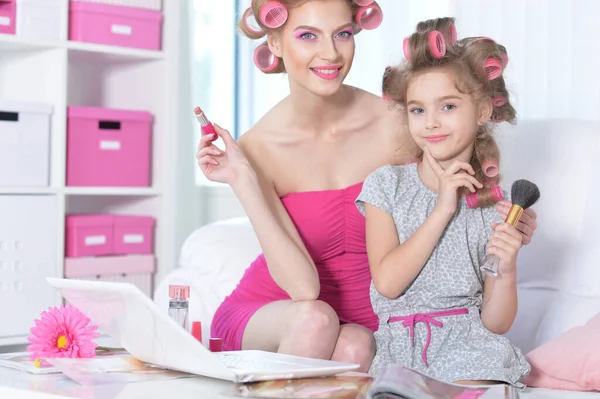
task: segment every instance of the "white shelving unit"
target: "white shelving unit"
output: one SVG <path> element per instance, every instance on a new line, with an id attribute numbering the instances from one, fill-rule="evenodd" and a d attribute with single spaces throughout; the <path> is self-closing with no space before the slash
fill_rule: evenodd
<path id="1" fill-rule="evenodd" d="M 0 197 L 10 196 L 21 199 L 43 196 L 52 197 L 55 231 L 48 232 L 49 250 L 52 255 L 44 267 L 51 271 L 47 277 L 63 277 L 65 237 L 65 215 L 72 213 L 111 213 L 149 215 L 156 218 L 154 254 L 157 266 L 155 283 L 175 267 L 177 259 L 175 232 L 178 143 L 177 138 L 179 47 L 178 43 L 180 12 L 178 1 L 163 1 L 162 51 L 151 51 L 68 41 L 68 0 L 62 0 L 64 4 L 63 25 L 61 29 L 61 41 L 32 40 L 12 35 L 0 35 L 0 99 L 6 100 L 47 103 L 53 106 L 51 121 L 50 179 L 48 187 L 0 187 Z M 149 111 L 154 115 L 152 146 L 152 187 L 66 187 L 66 148 L 67 106 L 77 106 L 94 106 Z M 25 343 L 29 328 L 42 310 L 61 303 L 61 297 L 50 287 L 28 298 L 28 309 L 39 308 L 39 312 L 25 320 L 2 320 L 1 324 L 12 322 L 29 325 L 20 325 L 9 335 L 0 327 L 0 345 Z M 0 307 L 19 307 L 18 303 L 11 303 L 10 290 L 19 287 L 0 282 Z M 0 269 L 14 267 L 5 263 Z M 14 273 L 26 272 L 15 267 Z"/>

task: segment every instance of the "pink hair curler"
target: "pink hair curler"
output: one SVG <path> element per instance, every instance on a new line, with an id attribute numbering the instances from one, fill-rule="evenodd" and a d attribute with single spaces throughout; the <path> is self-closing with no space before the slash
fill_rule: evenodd
<path id="1" fill-rule="evenodd" d="M 255 64 L 261 71 L 266 73 L 271 72 L 277 68 L 279 64 L 279 59 L 272 53 L 267 44 L 261 44 L 255 49 L 253 59 Z"/>
<path id="2" fill-rule="evenodd" d="M 466 196 L 466 200 L 467 204 L 470 208 L 475 208 L 479 206 L 479 193 L 478 192 L 474 193 L 473 193 Z M 490 190 L 492 197 L 495 201 L 499 201 L 503 198 L 503 194 L 500 186 L 497 185 Z"/>
<path id="3" fill-rule="evenodd" d="M 253 11 L 251 7 L 249 7 L 244 13 L 242 19 L 243 22 L 246 27 L 255 34 L 259 35 L 264 33 L 255 18 Z"/>
<path id="4" fill-rule="evenodd" d="M 507 100 L 506 97 L 502 96 L 494 96 L 492 100 L 494 106 L 497 107 L 501 107 L 506 104 Z"/>
<path id="5" fill-rule="evenodd" d="M 503 61 L 503 67 L 505 68 L 507 65 L 509 60 L 507 55 L 506 54 L 502 54 L 501 56 Z"/>
<path id="6" fill-rule="evenodd" d="M 456 27 L 453 23 L 449 26 L 450 44 L 453 45 L 457 42 L 458 38 Z"/>
<path id="7" fill-rule="evenodd" d="M 375 0 L 354 0 L 354 3 L 358 5 L 359 6 L 363 7 L 371 5 L 374 1 Z"/>
<path id="8" fill-rule="evenodd" d="M 403 41 L 403 49 L 404 57 L 408 62 L 410 59 L 410 39 L 409 37 L 405 37 Z"/>
<path id="9" fill-rule="evenodd" d="M 485 177 L 483 183 L 486 188 L 490 188 L 496 186 L 498 183 L 498 177 L 496 176 L 494 177 Z"/>
<path id="10" fill-rule="evenodd" d="M 382 23 L 383 17 L 383 13 L 381 9 L 377 4 L 374 3 L 367 6 L 361 7 L 356 15 L 355 19 L 356 23 L 361 29 L 370 30 L 376 29 Z"/>
<path id="11" fill-rule="evenodd" d="M 382 99 L 386 101 L 389 101 L 390 99 L 388 95 L 384 93 L 382 93 Z"/>
<path id="12" fill-rule="evenodd" d="M 444 38 L 440 31 L 433 31 L 428 34 L 428 40 L 429 48 L 431 55 L 435 58 L 441 58 L 445 55 L 446 51 L 446 46 Z"/>
<path id="13" fill-rule="evenodd" d="M 488 162 L 484 162 L 481 166 L 484 173 L 487 177 L 495 177 L 498 175 L 499 171 L 497 163 L 493 161 L 486 161 Z"/>
<path id="14" fill-rule="evenodd" d="M 488 80 L 493 80 L 501 76 L 503 69 L 502 64 L 496 59 L 492 57 L 491 57 L 486 60 L 484 67 L 485 67 L 485 72 L 487 76 Z"/>
<path id="15" fill-rule="evenodd" d="M 493 42 L 495 42 L 494 40 L 488 37 L 487 37 L 481 36 L 483 37 L 478 37 L 473 40 L 473 42 L 475 42 L 481 40 L 489 40 Z"/>
<path id="16" fill-rule="evenodd" d="M 281 27 L 287 21 L 288 15 L 288 11 L 286 7 L 282 4 L 276 1 L 268 1 L 260 10 L 260 20 L 265 26 L 269 28 L 274 29 Z"/>

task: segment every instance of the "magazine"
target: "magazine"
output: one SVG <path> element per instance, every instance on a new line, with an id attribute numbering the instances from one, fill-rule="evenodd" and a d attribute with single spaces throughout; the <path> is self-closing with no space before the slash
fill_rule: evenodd
<path id="1" fill-rule="evenodd" d="M 297 399 L 327 398 L 340 399 L 348 399 L 365 398 L 369 386 L 373 378 L 366 374 L 356 373 L 345 373 L 334 377 L 309 378 L 267 381 L 239 384 L 235 386 L 235 391 L 232 395 L 229 391 L 225 397 L 266 398 Z"/>
<path id="2" fill-rule="evenodd" d="M 391 364 L 383 367 L 381 371 L 371 385 L 367 393 L 367 399 L 486 399 L 491 398 L 514 399 L 518 398 L 518 392 L 513 387 L 500 384 L 496 385 L 474 386 L 467 387 L 443 382 L 397 364 Z"/>
<path id="3" fill-rule="evenodd" d="M 30 352 L 18 352 L 14 353 L 0 354 L 0 367 L 6 367 L 35 374 L 45 374 L 58 373 L 61 371 L 58 370 L 48 362 L 42 360 L 38 366 L 36 366 L 34 360 L 30 360 Z"/>

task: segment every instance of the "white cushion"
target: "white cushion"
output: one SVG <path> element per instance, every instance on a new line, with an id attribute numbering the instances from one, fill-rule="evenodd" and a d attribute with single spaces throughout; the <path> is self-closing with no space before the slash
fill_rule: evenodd
<path id="1" fill-rule="evenodd" d="M 207 343 L 213 315 L 225 297 L 231 293 L 238 283 L 244 272 L 261 251 L 260 247 L 248 218 L 236 218 L 210 224 L 202 227 L 193 232 L 183 244 L 180 259 L 180 267 L 174 271 L 158 285 L 153 299 L 161 309 L 168 309 L 168 286 L 173 284 L 189 285 L 191 289 L 190 296 L 190 321 L 202 321 L 203 338 Z"/>

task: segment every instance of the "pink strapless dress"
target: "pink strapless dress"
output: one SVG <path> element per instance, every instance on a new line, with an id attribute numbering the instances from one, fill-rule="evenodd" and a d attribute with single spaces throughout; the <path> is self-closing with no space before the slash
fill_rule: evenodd
<path id="1" fill-rule="evenodd" d="M 369 291 L 371 279 L 365 243 L 365 220 L 356 207 L 354 202 L 361 190 L 362 182 L 340 190 L 328 190 L 291 193 L 281 198 L 283 204 L 299 232 L 302 239 L 316 265 L 320 278 L 321 290 L 319 299 L 327 303 L 336 311 L 341 322 L 360 324 L 374 331 L 378 328 L 378 318 L 374 313 L 370 302 Z M 223 338 L 223 350 L 241 350 L 242 339 L 247 323 L 257 310 L 271 302 L 290 299 L 289 295 L 276 284 L 270 275 L 264 256 L 261 253 L 246 271 L 235 290 L 227 297 L 215 313 L 212 323 L 211 336 Z"/>

